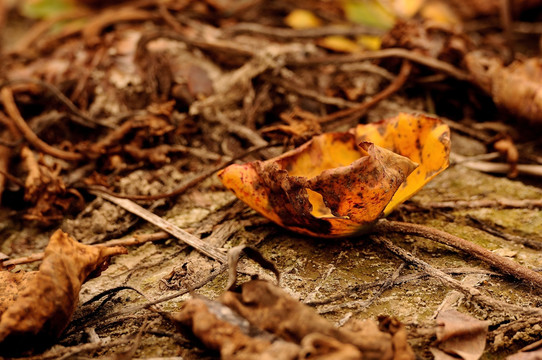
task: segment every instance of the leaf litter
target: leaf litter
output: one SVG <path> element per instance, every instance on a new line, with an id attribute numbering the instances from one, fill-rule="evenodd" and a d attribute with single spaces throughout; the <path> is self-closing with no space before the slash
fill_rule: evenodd
<path id="1" fill-rule="evenodd" d="M 264 280 L 251 280 L 235 288 L 236 268 L 239 254 L 238 247 L 229 251 L 230 271 L 229 290 L 223 293 L 218 302 L 197 298 L 188 300 L 179 312 L 170 316 L 174 321 L 189 328 L 209 347 L 220 351 L 221 357 L 225 359 L 254 359 L 258 358 L 305 359 L 309 358 L 320 359 L 414 359 L 414 353 L 406 342 L 406 335 L 404 326 L 394 319 L 383 317 L 379 319 L 380 325 L 371 320 L 352 322 L 342 328 L 337 328 L 314 312 L 311 308 L 298 302 L 278 287 Z M 242 246 L 239 250 L 244 250 L 261 265 L 276 270 L 273 266 L 256 251 Z"/>
<path id="2" fill-rule="evenodd" d="M 493 118 L 510 122 L 519 129 L 540 124 L 536 114 L 536 58 L 511 60 L 514 53 L 502 39 L 525 24 L 503 24 L 504 32 L 473 20 L 480 16 L 495 16 L 503 6 L 491 1 L 481 8 L 468 2 L 395 2 L 389 9 L 376 0 L 359 7 L 328 3 L 305 2 L 297 8 L 285 3 L 267 4 L 255 1 L 240 7 L 229 2 L 161 3 L 151 1 L 94 7 L 96 3 L 50 20 L 41 20 L 17 42 L 3 48 L 0 173 L 3 205 L 8 211 L 8 224 L 21 224 L 16 214 L 23 207 L 26 228 L 48 233 L 61 222 L 82 240 L 95 243 L 124 235 L 137 223 L 123 220 L 124 212 L 112 213 L 99 203 L 76 215 L 95 193 L 145 200 L 180 226 L 220 247 L 249 242 L 268 249 L 287 270 L 286 293 L 306 289 L 338 290 L 340 282 L 356 287 L 355 278 L 370 281 L 385 274 L 394 257 L 379 263 L 370 257 L 383 258 L 370 243 L 351 247 L 353 240 L 321 243 L 314 239 L 283 234 L 253 213 L 239 211 L 227 216 L 230 198 L 215 178 L 199 183 L 233 159 L 243 156 L 252 164 L 274 164 L 291 144 L 300 145 L 293 154 L 326 139 L 349 138 L 343 152 L 349 163 L 369 155 L 419 167 L 382 186 L 392 186 L 373 210 L 356 212 L 352 205 L 362 204 L 358 196 L 348 205 L 340 201 L 351 196 L 351 186 L 337 186 L 339 200 L 319 198 L 329 186 L 322 178 L 294 175 L 282 182 L 274 211 L 259 211 L 275 222 L 302 233 L 322 237 L 348 236 L 374 224 L 382 214 L 415 222 L 433 205 L 430 200 L 417 209 L 410 204 L 400 205 L 448 165 L 449 145 L 442 134 L 449 132 L 441 122 L 419 114 L 421 110 L 457 120 L 444 120 L 452 129 L 485 141 L 481 148 L 492 146 L 503 154 L 499 169 L 512 176 L 537 172 L 537 145 L 528 144 L 533 132 L 512 133 L 492 127 L 478 128 L 471 121 Z M 82 316 L 70 325 L 63 320 L 49 336 L 68 347 L 47 352 L 45 356 L 102 351 L 131 339 L 108 342 L 107 335 L 126 335 L 128 322 L 137 338 L 130 349 L 154 356 L 162 352 L 144 341 L 157 330 L 168 344 L 168 355 L 198 353 L 197 345 L 179 339 L 167 330 L 148 329 L 141 305 L 125 309 L 125 320 L 114 318 L 114 300 L 133 304 L 133 299 L 120 293 L 122 282 L 160 299 L 166 292 L 177 297 L 200 286 L 214 298 L 220 293 L 213 280 L 225 269 L 199 254 L 186 260 L 188 249 L 161 235 L 155 237 L 159 243 L 143 245 L 139 261 L 126 260 L 112 265 L 107 275 L 91 280 L 80 295 L 87 298 L 116 288 L 96 310 L 106 317 L 101 322 L 90 312 L 87 331 L 81 325 Z M 490 315 L 479 309 L 497 304 L 474 296 L 456 305 L 462 310 L 493 322 L 488 338 L 496 352 L 507 343 L 519 350 L 521 342 L 534 342 L 539 331 L 528 327 L 534 321 L 527 315 L 517 321 L 513 308 Z M 398 289 L 384 285 L 362 317 L 385 314 L 407 318 L 406 329 L 390 318 L 381 318 L 381 332 L 389 334 L 400 328 L 396 347 L 407 354 L 404 339 L 408 334 L 411 344 L 418 328 L 435 329 L 435 324 L 421 324 L 399 307 L 381 308 L 382 296 Z M 309 335 L 304 344 L 306 355 L 325 349 L 350 356 L 360 350 L 340 344 L 341 339 Z M 10 240 L 0 249 L 11 257 L 28 254 L 36 242 L 7 225 L 2 230 Z M 439 217 L 461 217 L 453 207 L 465 200 L 466 192 L 454 192 L 448 187 L 447 215 L 435 215 L 436 226 L 454 232 Z M 351 267 L 341 278 L 318 279 L 320 266 L 340 261 Z M 425 125 L 437 134 L 428 144 L 416 136 L 402 138 L 401 121 L 424 134 Z M 359 321 L 356 315 L 343 311 L 326 316 L 340 324 Z M 458 234 L 491 249 L 497 240 L 482 234 L 477 240 L 458 228 Z M 507 279 L 496 278 L 476 286 L 493 289 L 508 287 Z M 421 345 L 413 347 L 419 356 L 426 357 L 430 337 L 425 334 Z M 368 25 L 366 13 L 379 14 L 382 23 L 378 30 Z M 536 313 L 536 304 L 525 302 L 527 298 L 513 300 L 525 306 L 523 314 Z M 510 190 L 492 203 L 509 203 L 518 193 Z M 99 334 L 96 345 L 85 344 L 84 332 Z M 532 266 L 541 266 L 523 257 L 524 249 L 514 249 L 518 260 Z M 540 193 L 526 191 L 525 204 L 535 204 Z M 292 190 L 302 205 L 300 213 L 286 195 Z M 327 250 L 322 263 L 311 262 L 323 245 Z M 159 279 L 176 279 L 176 288 L 161 287 Z M 483 171 L 496 168 L 473 161 L 464 163 Z M 285 144 L 286 148 L 264 148 L 272 138 Z M 40 259 L 32 255 L 25 259 L 2 260 L 3 265 Z M 512 10 L 517 13 L 535 5 L 523 1 Z M 447 26 L 463 22 L 478 32 Z M 16 15 L 19 9 L 9 4 L 1 10 Z M 263 177 L 282 173 L 271 165 Z M 197 308 L 224 306 L 210 300 Z M 484 197 L 491 193 L 480 188 L 471 194 Z M 374 124 L 363 124 L 366 119 L 391 119 Z M 431 250 L 448 259 L 450 254 L 440 248 Z M 91 227 L 79 221 L 93 214 Z M 418 238 L 422 251 L 433 248 Z M 175 309 L 182 305 L 169 301 L 164 305 Z M 241 225 L 226 225 L 224 216 Z M 208 215 L 212 225 L 199 226 Z M 344 26 L 346 18 L 361 23 Z M 365 130 L 379 136 L 368 140 Z M 248 267 L 247 274 L 254 275 L 259 270 Z M 430 186 L 426 192 L 443 195 Z M 76 300 L 68 305 L 70 318 Z M 409 249 L 411 243 L 394 239 Z M 400 274 L 392 276 L 390 284 L 401 278 Z M 479 174 L 467 173 L 469 178 L 478 179 Z M 535 221 L 526 236 L 534 234 Z M 285 243 L 284 253 L 274 252 Z M 368 270 L 369 263 L 382 269 Z M 144 224 L 144 231 L 156 231 Z"/>
<path id="3" fill-rule="evenodd" d="M 4 270 L 0 272 L 2 280 L 0 330 L 0 351 L 2 355 L 23 353 L 35 350 L 40 350 L 52 344 L 67 326 L 77 305 L 79 293 L 82 285 L 89 277 L 98 276 L 106 267 L 110 257 L 126 253 L 126 249 L 122 247 L 91 246 L 80 244 L 58 229 L 52 236 L 45 250 L 42 264 L 37 272 L 26 272 L 14 273 Z"/>

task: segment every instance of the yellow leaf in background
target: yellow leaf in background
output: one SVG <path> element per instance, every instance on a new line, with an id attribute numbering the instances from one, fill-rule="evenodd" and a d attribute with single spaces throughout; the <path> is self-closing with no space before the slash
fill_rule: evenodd
<path id="1" fill-rule="evenodd" d="M 395 23 L 395 16 L 390 8 L 386 8 L 379 0 L 345 0 L 343 6 L 346 16 L 350 21 L 367 26 L 385 29 L 389 29 L 393 27 Z"/>
<path id="2" fill-rule="evenodd" d="M 321 20 L 317 17 L 311 12 L 307 10 L 301 9 L 296 9 L 291 12 L 284 20 L 287 25 L 294 29 L 309 28 L 317 27 L 321 26 Z"/>
<path id="3" fill-rule="evenodd" d="M 72 0 L 27 0 L 22 3 L 21 11 L 22 10 L 23 15 L 32 18 L 43 18 L 47 19 L 73 10 L 77 8 L 77 4 Z"/>
<path id="4" fill-rule="evenodd" d="M 375 50 L 379 50 L 381 47 L 382 42 L 382 38 L 380 36 L 370 35 L 361 35 L 357 37 L 358 44 L 359 43 L 364 49 L 373 51 Z"/>
<path id="5" fill-rule="evenodd" d="M 395 14 L 399 16 L 399 17 L 410 18 L 417 14 L 426 1 L 427 0 L 393 0 L 392 5 L 391 5 Z"/>
<path id="6" fill-rule="evenodd" d="M 358 43 L 343 36 L 327 36 L 317 41 L 317 44 L 322 47 L 328 49 L 335 51 L 340 52 L 352 53 L 361 51 L 362 49 Z"/>
<path id="7" fill-rule="evenodd" d="M 428 182 L 438 174 L 448 167 L 450 147 L 450 131 L 447 125 L 440 120 L 422 115 L 415 116 L 402 113 L 396 117 L 385 121 L 365 125 L 360 123 L 354 130 L 357 141 L 369 141 L 379 146 L 383 147 L 408 158 L 420 166 L 411 174 L 401 186 L 385 209 L 384 214 L 388 214 L 396 207 L 414 195 Z"/>
<path id="8" fill-rule="evenodd" d="M 351 235 L 367 231 L 377 220 L 417 192 L 427 182 L 448 166 L 449 142 L 449 128 L 439 120 L 430 117 L 401 114 L 394 118 L 374 124 L 362 125 L 343 133 L 328 133 L 317 136 L 301 146 L 278 157 L 265 161 L 257 161 L 240 165 L 231 165 L 218 174 L 223 184 L 248 205 L 279 225 L 299 233 L 319 237 L 331 238 Z"/>
<path id="9" fill-rule="evenodd" d="M 434 21 L 440 23 L 449 25 L 453 25 L 461 23 L 461 20 L 449 4 L 443 1 L 430 1 L 421 8 L 420 14 L 423 18 Z"/>

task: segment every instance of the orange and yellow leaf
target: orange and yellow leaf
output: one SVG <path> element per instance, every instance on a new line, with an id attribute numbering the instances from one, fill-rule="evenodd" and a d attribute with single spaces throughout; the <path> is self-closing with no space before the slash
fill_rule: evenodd
<path id="1" fill-rule="evenodd" d="M 396 117 L 379 123 L 363 125 L 344 133 L 328 133 L 317 136 L 299 147 L 278 157 L 265 161 L 257 161 L 240 165 L 232 165 L 221 171 L 219 176 L 225 186 L 230 189 L 245 203 L 279 225 L 299 233 L 319 237 L 331 238 L 351 235 L 366 231 L 380 218 L 417 192 L 427 182 L 447 167 L 449 151 L 449 128 L 439 120 L 428 117 L 401 114 Z"/>
<path id="2" fill-rule="evenodd" d="M 408 158 L 420 166 L 410 175 L 397 191 L 385 210 L 385 215 L 389 214 L 392 210 L 415 194 L 428 182 L 449 166 L 450 139 L 449 127 L 440 120 L 422 115 L 415 116 L 402 113 L 396 117 L 388 120 L 370 124 L 359 124 L 354 131 L 358 141 L 368 141 Z"/>

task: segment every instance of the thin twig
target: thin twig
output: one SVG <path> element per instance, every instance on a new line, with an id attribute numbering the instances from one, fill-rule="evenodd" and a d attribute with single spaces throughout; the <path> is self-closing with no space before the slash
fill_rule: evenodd
<path id="1" fill-rule="evenodd" d="M 315 287 L 305 298 L 303 302 L 306 304 L 311 304 L 318 300 L 315 300 L 316 296 L 320 291 L 320 290 L 323 285 L 327 280 L 333 271 L 337 268 L 332 264 L 331 263 L 328 269 L 325 273 L 324 275 L 319 277 L 319 282 Z"/>
<path id="2" fill-rule="evenodd" d="M 226 258 L 225 254 L 195 236 L 154 214 L 135 203 L 127 199 L 123 199 L 110 195 L 95 188 L 88 191 L 97 196 L 99 196 L 113 203 L 138 216 L 167 232 L 197 250 L 213 259 L 222 263 L 226 263 Z"/>
<path id="3" fill-rule="evenodd" d="M 481 161 L 493 160 L 498 158 L 501 156 L 500 153 L 496 152 L 486 153 L 483 154 L 465 157 L 461 156 L 462 155 L 457 156 L 458 154 L 454 152 L 452 152 L 450 157 L 455 156 L 456 158 L 455 162 L 454 160 L 452 165 L 457 165 L 462 164 L 466 162 L 478 161 L 483 160 Z"/>
<path id="4" fill-rule="evenodd" d="M 495 173 L 505 174 L 509 173 L 511 166 L 507 163 L 498 163 L 479 161 L 468 161 L 461 164 L 461 165 L 470 169 L 475 170 L 482 172 Z M 522 174 L 535 176 L 542 177 L 542 165 L 530 164 L 517 164 L 517 169 L 518 173 Z"/>
<path id="5" fill-rule="evenodd" d="M 0 146 L 0 200 L 4 191 L 7 179 L 13 181 L 14 177 L 9 174 L 8 171 L 12 155 L 12 148 L 6 144 L 2 143 Z M 18 143 L 21 141 L 19 132 L 13 124 L 13 122 L 0 110 L 0 124 L 4 125 L 7 129 L 3 131 L 0 135 L 0 139 L 4 142 L 14 143 Z M 18 179 L 14 182 L 17 184 L 19 180 Z"/>
<path id="6" fill-rule="evenodd" d="M 24 138 L 37 149 L 45 153 L 57 158 L 70 161 L 75 161 L 83 159 L 83 155 L 78 153 L 58 149 L 49 145 L 43 141 L 35 134 L 22 117 L 15 103 L 11 89 L 8 87 L 3 87 L 0 93 L 1 100 L 7 113 L 16 126 L 18 130 L 22 133 Z"/>
<path id="7" fill-rule="evenodd" d="M 378 245 L 385 248 L 403 260 L 423 270 L 432 276 L 471 299 L 479 303 L 490 307 L 497 310 L 506 311 L 512 311 L 517 313 L 542 316 L 542 309 L 530 307 L 525 307 L 511 304 L 483 295 L 480 291 L 473 287 L 464 284 L 432 266 L 426 262 L 414 256 L 405 250 L 397 246 L 391 241 L 382 235 L 371 235 L 371 239 Z"/>
<path id="8" fill-rule="evenodd" d="M 342 110 L 333 113 L 319 118 L 319 122 L 323 123 L 332 121 L 349 116 L 362 116 L 368 109 L 397 91 L 404 85 L 412 69 L 410 62 L 404 60 L 399 74 L 385 89 L 368 100 L 365 101 L 357 106 Z"/>
<path id="9" fill-rule="evenodd" d="M 182 194 L 191 188 L 195 186 L 215 173 L 243 158 L 251 155 L 265 149 L 276 146 L 283 145 L 276 143 L 270 143 L 262 146 L 253 147 L 242 154 L 228 161 L 202 173 L 193 178 L 188 180 L 175 189 L 167 193 L 152 195 L 138 195 L 122 194 L 116 193 L 102 187 L 94 186 L 89 186 L 88 190 L 97 190 L 104 194 L 107 194 L 122 199 L 146 201 L 152 201 L 167 198 L 174 197 Z"/>
<path id="10" fill-rule="evenodd" d="M 113 347 L 128 344 L 131 340 L 125 337 L 120 339 L 108 341 L 102 341 L 95 343 L 87 343 L 65 348 L 55 349 L 50 350 L 40 355 L 22 358 L 18 358 L 18 360 L 38 360 L 57 359 L 61 357 L 65 358 L 76 354 L 85 351 L 89 351 Z"/>
<path id="11" fill-rule="evenodd" d="M 467 135 L 472 138 L 482 142 L 485 144 L 490 143 L 494 137 L 487 134 L 479 129 L 475 129 L 470 126 L 439 116 L 439 118 L 445 122 L 451 129 Z"/>
<path id="12" fill-rule="evenodd" d="M 182 34 L 183 28 L 181 25 L 169 11 L 165 3 L 159 3 L 158 6 L 158 11 L 160 15 L 167 24 L 175 31 Z"/>
<path id="13" fill-rule="evenodd" d="M 397 76 L 384 68 L 367 61 L 368 62 L 350 63 L 343 64 L 337 69 L 343 72 L 365 72 L 377 75 L 382 77 L 392 82 Z"/>
<path id="14" fill-rule="evenodd" d="M 22 79 L 12 79 L 1 85 L 25 84 L 29 83 L 41 86 L 47 90 L 59 100 L 63 104 L 75 115 L 74 120 L 79 124 L 86 127 L 94 128 L 98 125 L 105 126 L 110 128 L 114 128 L 110 125 L 104 124 L 100 122 L 93 119 L 84 113 L 67 97 L 55 86 L 47 82 L 38 79 L 28 78 Z"/>
<path id="15" fill-rule="evenodd" d="M 340 97 L 335 97 L 323 95 L 316 91 L 308 88 L 304 86 L 300 86 L 300 84 L 292 81 L 294 79 L 288 79 L 284 77 L 280 78 L 274 75 L 272 76 L 265 75 L 261 78 L 269 83 L 282 87 L 288 90 L 296 93 L 304 97 L 313 99 L 323 104 L 332 105 L 343 108 L 347 107 L 348 108 L 354 107 L 358 105 L 358 103 L 346 100 Z"/>
<path id="16" fill-rule="evenodd" d="M 373 229 L 375 233 L 381 234 L 398 233 L 406 235 L 413 235 L 423 237 L 460 250 L 474 257 L 506 274 L 511 276 L 517 279 L 522 280 L 539 288 L 542 288 L 542 275 L 532 270 L 525 267 L 510 259 L 498 255 L 474 243 L 442 231 L 427 226 L 416 224 L 394 221 L 380 220 Z"/>
<path id="17" fill-rule="evenodd" d="M 523 245 L 530 248 L 538 250 L 542 250 L 542 242 L 503 232 L 496 228 L 496 226 L 470 215 L 467 215 L 466 218 L 471 222 L 473 226 L 492 235 L 509 241 L 514 243 Z"/>
<path id="18" fill-rule="evenodd" d="M 423 203 L 417 203 L 418 206 L 427 209 L 458 209 L 481 208 L 519 209 L 533 209 L 542 208 L 542 199 L 522 199 L 524 200 L 500 198 L 502 199 L 490 199 L 468 200 L 458 200 Z"/>
<path id="19" fill-rule="evenodd" d="M 305 304 L 315 306 L 324 305 L 339 300 L 348 296 L 351 294 L 358 293 L 377 287 L 383 286 L 388 279 L 383 280 L 379 280 L 371 282 L 366 282 L 354 285 L 344 290 L 339 293 L 323 299 L 308 299 L 304 301 Z M 502 276 L 502 275 L 491 271 L 474 268 L 463 267 L 459 268 L 439 269 L 444 273 L 450 275 L 459 275 L 480 274 L 494 276 Z M 397 277 L 394 281 L 392 285 L 399 285 L 428 277 L 430 275 L 424 272 L 419 272 L 421 273 L 409 274 Z"/>
<path id="20" fill-rule="evenodd" d="M 348 26 L 344 26 L 332 25 L 312 28 L 294 29 L 274 27 L 267 26 L 256 23 L 239 23 L 225 29 L 226 33 L 236 34 L 241 33 L 249 33 L 265 35 L 270 37 L 287 39 L 296 38 L 313 38 L 337 35 L 345 36 L 368 35 L 382 35 L 383 31 L 375 28 L 349 24 Z"/>
<path id="21" fill-rule="evenodd" d="M 123 22 L 140 21 L 145 21 L 155 19 L 157 16 L 152 12 L 140 9 L 130 6 L 126 6 L 121 8 L 115 9 L 110 8 L 100 12 L 88 20 L 81 32 L 84 39 L 87 45 L 97 45 L 100 41 L 100 35 L 103 30 L 104 29 L 114 24 L 119 24 Z"/>
<path id="22" fill-rule="evenodd" d="M 151 234 L 147 234 L 135 235 L 134 237 L 126 239 L 120 239 L 112 240 L 105 242 L 99 245 L 111 247 L 116 246 L 133 246 L 142 244 L 148 242 L 152 242 L 166 239 L 171 237 L 171 235 L 165 232 L 161 231 Z M 28 256 L 23 257 L 9 260 L 9 259 L 2 261 L 0 258 L 0 269 L 9 267 L 19 265 L 35 262 L 43 259 L 44 253 L 40 252 L 41 253 L 35 253 Z"/>
<path id="23" fill-rule="evenodd" d="M 446 295 L 440 304 L 434 312 L 432 318 L 435 319 L 437 318 L 438 314 L 445 310 L 447 310 L 464 298 L 464 295 L 460 293 L 455 290 L 452 290 Z M 488 276 L 484 274 L 470 274 L 466 276 L 461 280 L 462 284 L 468 287 L 475 287 L 479 285 L 486 280 Z"/>
<path id="24" fill-rule="evenodd" d="M 130 307 L 124 309 L 107 315 L 107 316 L 87 322 L 84 326 L 87 327 L 102 323 L 108 319 L 115 318 L 127 314 L 136 312 L 141 310 L 146 309 L 163 302 L 171 300 L 192 292 L 204 286 L 221 274 L 225 272 L 228 268 L 228 264 L 222 264 L 216 271 L 206 277 L 196 284 L 186 289 L 180 290 L 170 295 L 165 296 L 150 302 Z M 74 332 L 78 331 L 78 329 L 74 329 L 76 330 L 70 331 L 68 335 Z"/>
<path id="25" fill-rule="evenodd" d="M 512 30 L 517 33 L 528 34 L 541 34 L 542 32 L 542 23 L 540 22 L 522 22 L 518 21 L 512 23 Z"/>
<path id="26" fill-rule="evenodd" d="M 246 126 L 238 122 L 234 121 L 221 112 L 217 111 L 210 117 L 214 120 L 225 126 L 227 130 L 234 133 L 240 137 L 249 141 L 255 146 L 265 146 L 269 143 L 264 139 L 262 138 L 260 134 Z M 205 111 L 202 113 L 209 115 L 211 111 Z"/>
<path id="27" fill-rule="evenodd" d="M 208 50 L 213 50 L 222 52 L 224 54 L 234 54 L 240 56 L 246 56 L 251 57 L 255 55 L 256 53 L 254 48 L 240 43 L 235 43 L 230 40 L 224 40 L 212 38 L 205 39 L 189 37 L 169 30 L 158 30 L 142 34 L 137 46 L 136 55 L 136 59 L 142 58 L 147 51 L 146 47 L 148 43 L 159 38 L 165 38 L 186 43 L 186 44 Z"/>
<path id="28" fill-rule="evenodd" d="M 373 51 L 368 51 L 360 53 L 343 55 L 330 55 L 323 57 L 315 57 L 301 60 L 297 59 L 291 59 L 287 61 L 287 65 L 294 66 L 303 66 L 312 65 L 331 64 L 352 63 L 372 59 L 377 59 L 393 57 L 400 58 L 424 65 L 447 74 L 459 80 L 466 81 L 470 81 L 470 75 L 446 62 L 421 54 L 417 52 L 400 48 L 390 48 L 386 49 Z"/>
<path id="29" fill-rule="evenodd" d="M 322 314 L 332 312 L 342 309 L 347 308 L 352 308 L 356 307 L 355 313 L 359 313 L 366 309 L 378 299 L 385 291 L 389 289 L 394 285 L 405 265 L 403 261 L 394 271 L 391 276 L 384 280 L 380 286 L 369 299 L 365 300 L 358 300 L 343 302 L 339 304 L 325 307 L 318 310 L 317 313 Z"/>

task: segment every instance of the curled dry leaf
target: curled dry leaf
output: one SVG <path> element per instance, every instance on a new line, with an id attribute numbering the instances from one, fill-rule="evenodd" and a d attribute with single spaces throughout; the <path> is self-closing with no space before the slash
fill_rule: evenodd
<path id="1" fill-rule="evenodd" d="M 414 359 L 414 355 L 406 340 L 406 332 L 403 326 L 396 320 L 391 321 L 396 329 L 389 331 L 390 326 L 384 326 L 385 330 L 380 330 L 375 321 L 361 321 L 350 324 L 348 328 L 337 328 L 314 312 L 311 308 L 300 303 L 275 285 L 261 280 L 252 280 L 242 285 L 238 292 L 226 291 L 219 300 L 222 304 L 198 298 L 187 301 L 180 312 L 171 317 L 178 325 L 190 327 L 192 331 L 207 347 L 220 351 L 222 359 L 316 359 L 325 360 L 396 359 L 407 360 Z M 381 322 L 389 322 L 387 318 Z"/>
<path id="2" fill-rule="evenodd" d="M 53 222 L 63 218 L 64 214 L 70 209 L 81 208 L 84 203 L 83 198 L 77 190 L 71 188 L 67 188 L 60 174 L 61 170 L 60 166 L 57 164 L 50 166 L 46 164 L 42 157 L 38 161 L 30 149 L 26 146 L 21 149 L 21 157 L 28 172 L 25 182 L 25 189 L 24 200 L 32 205 L 23 217 L 28 220 L 33 220 L 45 225 L 49 225 Z"/>
<path id="3" fill-rule="evenodd" d="M 251 207 L 279 225 L 299 233 L 328 238 L 345 236 L 367 231 L 374 222 L 414 194 L 427 182 L 448 166 L 449 145 L 449 128 L 439 120 L 423 116 L 402 115 L 376 124 L 363 125 L 344 133 L 328 133 L 317 136 L 301 146 L 276 158 L 261 162 L 257 161 L 241 165 L 232 165 L 220 172 L 219 176 L 225 186 L 230 189 L 242 200 Z M 416 163 L 420 164 L 419 170 L 412 172 L 418 167 Z"/>
<path id="4" fill-rule="evenodd" d="M 186 302 L 180 312 L 173 314 L 172 319 L 179 327 L 189 327 L 195 336 L 199 338 L 207 348 L 219 351 L 222 359 L 262 359 L 266 360 L 281 359 L 296 359 L 299 348 L 294 344 L 283 341 L 270 342 L 270 336 L 265 336 L 260 332 L 260 336 L 252 336 L 248 335 L 247 321 L 222 304 L 199 298 L 194 298 Z"/>
<path id="5" fill-rule="evenodd" d="M 455 310 L 449 310 L 438 313 L 437 321 L 438 326 L 437 331 L 437 340 L 438 348 L 430 348 L 436 360 L 460 359 L 467 360 L 477 360 L 482 356 L 485 346 L 489 322 L 479 320 Z"/>
<path id="6" fill-rule="evenodd" d="M 89 277 L 98 275 L 107 266 L 107 262 L 111 256 L 126 253 L 126 249 L 122 247 L 88 246 L 78 243 L 59 229 L 52 236 L 44 254 L 44 259 L 38 271 L 34 272 L 13 273 L 6 271 L 0 271 L 0 355 L 27 352 L 45 347 L 50 344 L 58 337 L 68 324 L 77 304 L 79 291 L 83 282 Z"/>
<path id="7" fill-rule="evenodd" d="M 500 59 L 489 57 L 480 52 L 471 52 L 465 56 L 464 60 L 467 68 L 472 76 L 473 81 L 492 97 L 496 105 L 506 110 L 511 114 L 527 120 L 532 124 L 542 125 L 542 60 L 539 58 L 531 58 L 524 61 L 516 61 L 505 67 Z"/>

